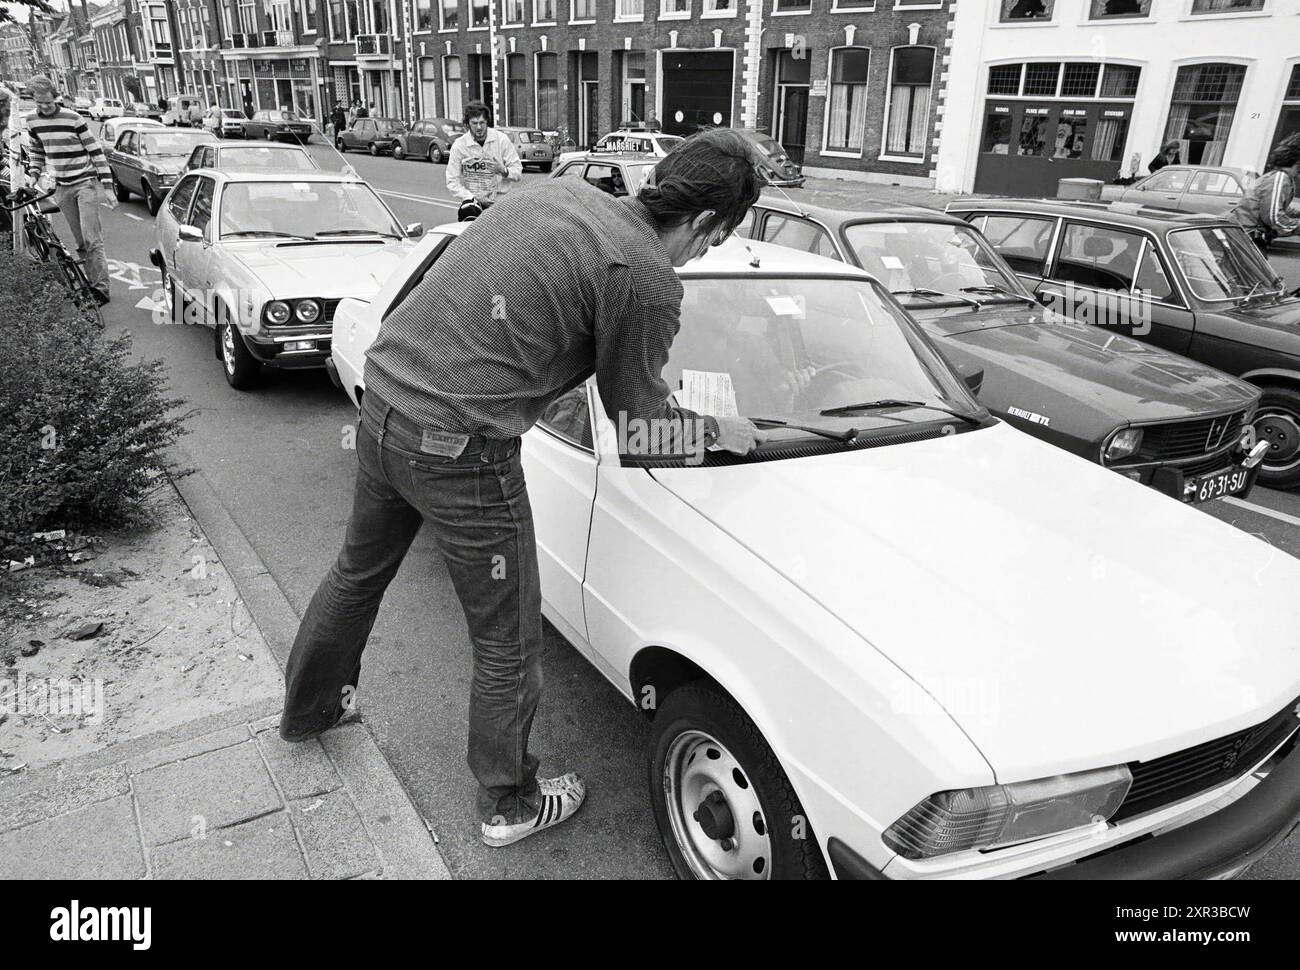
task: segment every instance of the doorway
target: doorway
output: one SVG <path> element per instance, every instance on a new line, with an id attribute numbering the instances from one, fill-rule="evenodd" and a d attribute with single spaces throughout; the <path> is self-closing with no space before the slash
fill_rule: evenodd
<path id="1" fill-rule="evenodd" d="M 730 51 L 689 52 L 672 50 L 662 52 L 662 70 L 663 80 L 661 121 L 665 133 L 687 136 L 704 128 L 731 125 L 732 108 L 734 53 Z"/>
<path id="2" fill-rule="evenodd" d="M 795 57 L 792 50 L 777 51 L 776 63 L 777 93 L 774 107 L 775 115 L 772 131 L 792 161 L 801 165 L 804 160 L 806 141 L 811 59 L 807 56 Z"/>

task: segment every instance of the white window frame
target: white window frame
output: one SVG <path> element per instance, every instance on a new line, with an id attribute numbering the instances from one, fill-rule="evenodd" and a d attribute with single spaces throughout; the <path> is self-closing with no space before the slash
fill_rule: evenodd
<path id="1" fill-rule="evenodd" d="M 492 20 L 492 14 L 491 5 L 494 0 L 489 0 L 488 4 L 482 4 L 488 7 L 489 11 L 489 16 L 482 26 L 473 26 L 474 0 L 468 0 L 467 7 L 467 12 L 468 16 L 466 24 L 466 28 L 467 32 L 489 31 Z"/>
<path id="2" fill-rule="evenodd" d="M 417 34 L 431 34 L 437 31 L 441 25 L 441 0 L 413 0 L 412 9 L 412 33 Z M 426 29 L 419 26 L 419 14 L 422 4 L 427 4 L 429 11 L 429 25 Z M 439 6 L 437 10 L 433 9 L 436 2 Z"/>
<path id="3" fill-rule="evenodd" d="M 501 0 L 501 20 L 498 24 L 498 29 L 517 29 L 527 25 L 527 0 Z M 510 20 L 506 19 L 512 4 L 518 4 L 519 20 Z"/>
<path id="4" fill-rule="evenodd" d="M 572 25 L 581 25 L 596 24 L 596 19 L 595 15 L 596 7 L 595 0 L 587 0 L 591 7 L 592 15 L 591 19 L 574 19 L 574 9 L 578 0 L 569 0 L 569 7 L 570 11 L 568 23 Z"/>
<path id="5" fill-rule="evenodd" d="M 646 0 L 614 0 L 614 23 L 644 22 L 645 16 L 645 8 Z M 641 11 L 637 14 L 626 14 L 622 12 L 624 5 L 632 3 L 641 3 Z"/>
<path id="6" fill-rule="evenodd" d="M 783 11 L 779 10 L 779 4 L 782 0 L 772 0 L 771 16 L 776 17 L 810 16 L 812 12 L 812 0 L 809 0 L 808 9 Z"/>
<path id="7" fill-rule="evenodd" d="M 1228 10 L 1199 13 L 1194 13 L 1195 0 L 1187 0 L 1183 15 L 1180 19 L 1194 21 L 1241 18 L 1260 17 L 1270 16 L 1273 12 L 1271 0 L 1264 0 L 1260 10 Z"/>
<path id="8" fill-rule="evenodd" d="M 540 72 L 538 65 L 542 57 L 556 57 L 556 73 L 557 129 L 560 123 L 558 115 L 562 106 L 560 97 L 561 89 L 559 51 L 534 51 L 534 97 L 533 101 L 534 111 L 534 128 L 545 131 L 540 120 Z"/>
<path id="9" fill-rule="evenodd" d="M 730 0 L 731 6 L 727 9 L 718 9 L 715 5 L 717 0 L 703 0 L 702 10 L 700 15 L 701 19 L 715 19 L 734 18 L 738 16 L 738 9 L 740 0 Z"/>
<path id="10" fill-rule="evenodd" d="M 551 19 L 547 20 L 538 19 L 538 4 L 542 0 L 532 0 L 532 12 L 533 18 L 532 22 L 534 26 L 556 26 L 558 23 L 558 12 L 560 0 L 548 0 L 552 5 L 552 15 Z"/>
<path id="11" fill-rule="evenodd" d="M 833 150 L 829 148 L 829 124 L 831 105 L 831 90 L 833 86 L 833 58 L 836 51 L 860 49 L 868 51 L 868 80 L 865 86 L 868 106 L 871 102 L 870 91 L 870 81 L 873 53 L 869 46 L 853 44 L 832 46 L 828 51 L 826 70 L 827 92 L 825 99 L 824 114 L 822 131 L 823 139 L 820 155 L 827 157 L 854 159 L 866 158 L 867 144 L 866 131 L 868 127 L 864 118 L 863 146 L 858 152 Z"/>
<path id="12" fill-rule="evenodd" d="M 1131 16 L 1093 17 L 1091 13 L 1092 7 L 1092 0 L 1082 0 L 1084 5 L 1080 24 L 1091 26 L 1117 23 L 1121 24 L 1142 23 L 1154 23 L 1154 12 L 1159 0 L 1150 0 L 1146 16 Z"/>
<path id="13" fill-rule="evenodd" d="M 454 0 L 454 5 L 457 11 L 457 26 L 447 27 L 445 21 L 445 17 L 446 7 L 445 0 L 438 0 L 438 33 L 454 33 L 458 32 L 461 19 L 459 15 L 460 13 L 460 0 Z"/>
<path id="14" fill-rule="evenodd" d="M 502 113 L 506 116 L 506 127 L 526 127 L 526 119 L 514 119 L 510 103 L 511 83 L 517 79 L 512 76 L 510 70 L 511 57 L 518 57 L 520 63 L 525 65 L 525 74 L 527 59 L 522 52 L 507 52 L 501 65 L 504 97 L 502 104 L 504 109 Z"/>
<path id="15" fill-rule="evenodd" d="M 875 12 L 877 5 L 876 0 L 867 0 L 863 5 L 847 7 L 840 5 L 840 0 L 832 0 L 831 13 L 866 13 Z"/>
<path id="16" fill-rule="evenodd" d="M 881 128 L 881 154 L 877 155 L 877 160 L 909 164 L 927 164 L 934 149 L 932 142 L 933 134 L 933 122 L 937 105 L 937 98 L 934 92 L 934 80 L 941 67 L 939 50 L 933 45 L 917 44 L 904 44 L 891 47 L 888 67 L 885 79 L 885 102 Z M 893 71 L 896 51 L 900 49 L 923 48 L 927 47 L 935 53 L 932 64 L 930 118 L 931 139 L 925 144 L 925 150 L 920 157 L 895 155 L 888 154 L 888 137 L 892 107 Z M 1060 74 L 1058 73 L 1058 92 L 1060 83 Z"/>
<path id="17" fill-rule="evenodd" d="M 660 0 L 659 10 L 657 20 L 686 20 L 691 18 L 693 0 L 677 0 L 685 5 L 685 11 L 671 11 L 666 9 L 667 0 Z"/>
<path id="18" fill-rule="evenodd" d="M 441 74 L 443 86 L 443 111 L 448 113 L 448 86 L 451 82 L 447 74 L 447 61 L 452 58 L 457 59 L 460 75 L 456 82 L 460 88 L 458 100 L 462 109 L 458 112 L 458 117 L 452 117 L 447 113 L 449 120 L 458 121 L 464 112 L 464 107 L 467 102 L 466 97 L 464 71 L 466 58 L 456 52 L 455 54 L 445 54 L 440 58 L 441 64 Z"/>

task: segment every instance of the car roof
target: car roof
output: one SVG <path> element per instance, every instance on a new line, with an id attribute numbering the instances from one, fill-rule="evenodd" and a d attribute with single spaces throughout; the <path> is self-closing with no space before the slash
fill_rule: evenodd
<path id="1" fill-rule="evenodd" d="M 340 172 L 329 172 L 317 170 L 297 171 L 259 171 L 255 172 L 218 170 L 207 168 L 199 168 L 183 174 L 201 173 L 225 182 L 295 182 L 350 183 L 369 184 L 355 175 L 351 175 Z"/>
<path id="2" fill-rule="evenodd" d="M 765 191 L 755 205 L 768 210 L 809 217 L 821 222 L 831 229 L 836 230 L 845 225 L 870 222 L 924 221 L 948 224 L 966 224 L 964 220 L 925 206 L 901 203 L 869 201 L 866 206 L 850 210 L 820 206 L 782 197 Z"/>
<path id="3" fill-rule="evenodd" d="M 225 140 L 208 143 L 220 149 L 235 148 L 247 148 L 254 147 L 264 149 L 295 151 L 306 154 L 305 148 L 298 145 L 292 145 L 280 142 L 271 142 L 250 139 L 248 140 Z"/>
<path id="4" fill-rule="evenodd" d="M 1115 224 L 1139 228 L 1158 229 L 1212 225 L 1222 225 L 1231 221 L 1223 217 L 1144 206 L 1137 203 L 1110 201 L 1066 201 L 1047 199 L 981 199 L 969 198 L 950 203 L 949 209 L 959 211 L 1011 211 L 1049 216 L 1071 216 L 1104 220 Z"/>
<path id="5" fill-rule="evenodd" d="M 1229 173 L 1241 177 L 1248 178 L 1257 175 L 1253 170 L 1239 167 L 1215 165 L 1175 164 L 1177 165 L 1167 165 L 1148 175 L 1148 178 L 1162 172 L 1182 171 L 1191 172 L 1198 172 L 1203 171 Z"/>
<path id="6" fill-rule="evenodd" d="M 643 152 L 621 152 L 585 152 L 577 157 L 565 160 L 565 165 L 585 161 L 590 161 L 603 164 L 609 162 L 644 163 L 657 164 L 661 159 L 657 156 Z"/>

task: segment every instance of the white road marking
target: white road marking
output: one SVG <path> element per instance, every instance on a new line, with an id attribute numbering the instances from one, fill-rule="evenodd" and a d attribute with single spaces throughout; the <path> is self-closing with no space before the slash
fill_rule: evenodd
<path id="1" fill-rule="evenodd" d="M 144 221 L 143 218 L 135 214 L 127 212 L 129 213 L 123 213 L 127 217 L 136 221 Z"/>
<path id="2" fill-rule="evenodd" d="M 1294 526 L 1300 527 L 1300 517 L 1295 516 L 1232 497 L 1228 496 L 1223 498 L 1224 502 L 1285 522 Z"/>
<path id="3" fill-rule="evenodd" d="M 160 309 L 165 309 L 166 306 L 164 302 L 155 300 L 148 296 L 144 296 L 135 304 L 135 308 L 145 310 L 151 314 Z"/>
<path id="4" fill-rule="evenodd" d="M 428 197 L 414 195 L 382 189 L 378 189 L 380 194 L 401 199 L 450 208 L 459 208 L 459 203 Z"/>

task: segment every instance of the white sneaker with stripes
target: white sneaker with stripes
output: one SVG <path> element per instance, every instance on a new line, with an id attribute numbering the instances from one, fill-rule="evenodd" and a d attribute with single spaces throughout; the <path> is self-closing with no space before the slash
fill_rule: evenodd
<path id="1" fill-rule="evenodd" d="M 569 773 L 554 779 L 539 779 L 539 786 L 542 796 L 542 805 L 536 817 L 514 824 L 496 824 L 482 823 L 482 842 L 492 847 L 501 847 L 512 844 L 555 825 L 571 817 L 583 803 L 586 793 L 585 783 L 577 773 Z"/>

